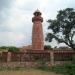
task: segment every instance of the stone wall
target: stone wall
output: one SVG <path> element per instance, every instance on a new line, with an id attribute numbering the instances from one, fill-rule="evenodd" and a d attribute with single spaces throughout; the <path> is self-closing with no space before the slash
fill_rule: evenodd
<path id="1" fill-rule="evenodd" d="M 32 64 L 34 64 L 38 61 L 36 60 L 40 60 L 39 59 L 43 61 L 43 60 L 47 62 L 49 62 L 50 65 L 63 64 L 67 62 L 71 62 L 73 58 L 74 55 L 75 57 L 75 51 L 70 50 L 68 51 L 69 50 L 64 51 L 60 50 L 62 51 L 57 50 L 55 51 L 36 51 L 38 52 L 34 51 L 29 51 L 28 53 L 24 52 L 26 53 L 22 52 L 14 53 L 8 52 L 4 52 L 0 53 L 0 66 L 4 65 L 2 66 L 6 65 L 7 66 L 13 66 L 14 68 L 15 65 L 19 66 L 23 66 L 27 65 L 27 63 L 32 66 Z"/>

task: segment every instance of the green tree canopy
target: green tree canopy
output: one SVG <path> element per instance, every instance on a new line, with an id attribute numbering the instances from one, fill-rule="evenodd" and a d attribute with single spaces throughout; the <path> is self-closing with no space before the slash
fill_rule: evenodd
<path id="1" fill-rule="evenodd" d="M 54 37 L 55 39 L 56 40 L 60 43 L 64 43 L 68 46 L 72 48 L 74 51 L 75 49 L 75 10 L 72 8 L 67 8 L 63 10 L 60 10 L 57 15 L 56 19 L 52 20 L 53 19 L 49 19 L 48 22 L 49 24 L 48 29 L 51 29 L 52 31 L 52 33 L 48 33 L 46 37 L 46 41 L 47 41 L 51 42 Z"/>
<path id="2" fill-rule="evenodd" d="M 12 52 L 16 52 L 20 51 L 19 48 L 12 46 L 1 46 L 0 49 L 8 50 L 8 51 Z"/>
<path id="3" fill-rule="evenodd" d="M 9 46 L 11 47 L 8 47 L 8 51 L 11 52 L 19 52 L 19 48 L 13 46 Z"/>
<path id="4" fill-rule="evenodd" d="M 49 49 L 47 50 L 52 50 L 52 47 L 49 45 L 45 45 L 44 48 L 45 50 Z"/>

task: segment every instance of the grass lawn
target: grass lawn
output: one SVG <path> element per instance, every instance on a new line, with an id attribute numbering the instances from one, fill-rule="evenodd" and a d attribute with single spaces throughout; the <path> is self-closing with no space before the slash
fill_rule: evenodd
<path id="1" fill-rule="evenodd" d="M 52 72 L 47 72 L 39 70 L 34 70 L 31 69 L 27 70 L 23 71 L 25 70 L 20 71 L 22 70 L 18 71 L 0 71 L 0 75 L 59 75 L 61 74 L 56 74 Z"/>

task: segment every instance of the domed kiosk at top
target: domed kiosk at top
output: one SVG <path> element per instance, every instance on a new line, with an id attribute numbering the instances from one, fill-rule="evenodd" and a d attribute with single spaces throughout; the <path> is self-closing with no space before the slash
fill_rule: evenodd
<path id="1" fill-rule="evenodd" d="M 34 16 L 32 19 L 33 24 L 32 35 L 32 50 L 44 50 L 44 46 L 43 35 L 43 30 L 42 26 L 43 18 L 41 16 L 41 12 L 38 10 L 37 9 L 34 13 L 33 12 Z"/>

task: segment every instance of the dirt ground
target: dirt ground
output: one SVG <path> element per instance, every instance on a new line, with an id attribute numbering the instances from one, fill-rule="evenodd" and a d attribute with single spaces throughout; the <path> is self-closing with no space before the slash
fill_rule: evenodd
<path id="1" fill-rule="evenodd" d="M 27 70 L 25 71 L 0 71 L 0 75 L 61 75 L 59 74 L 54 74 L 56 73 L 42 71 L 36 70 Z"/>

